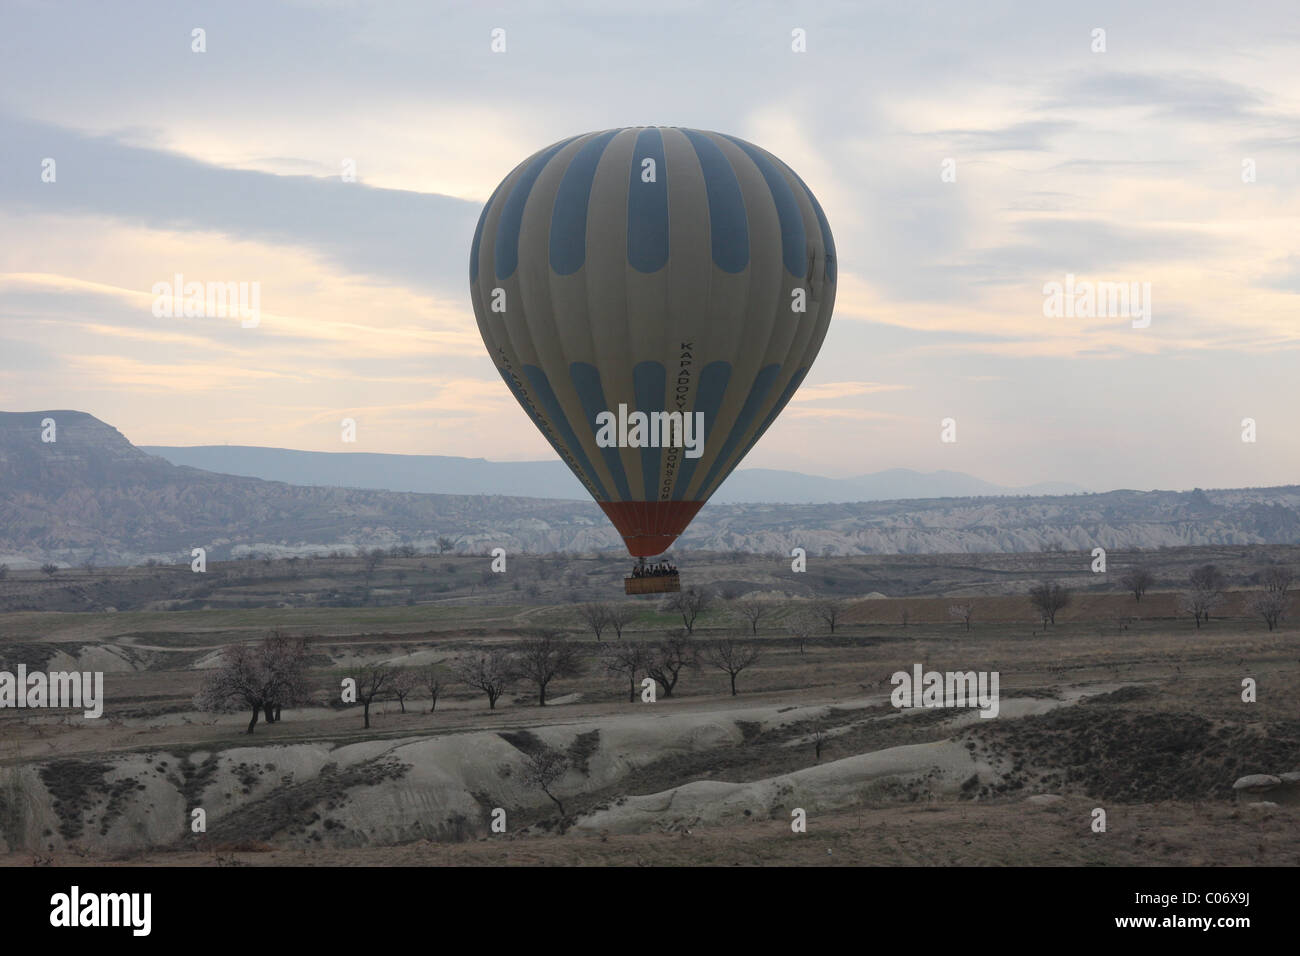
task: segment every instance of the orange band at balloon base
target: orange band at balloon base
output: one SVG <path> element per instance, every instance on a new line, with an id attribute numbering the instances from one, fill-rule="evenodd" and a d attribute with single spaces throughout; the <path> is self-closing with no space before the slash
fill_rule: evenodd
<path id="1" fill-rule="evenodd" d="M 622 536 L 630 554 L 635 557 L 651 557 L 667 551 L 703 506 L 704 502 L 696 501 L 626 501 L 622 502 L 598 502 L 601 508 Z"/>

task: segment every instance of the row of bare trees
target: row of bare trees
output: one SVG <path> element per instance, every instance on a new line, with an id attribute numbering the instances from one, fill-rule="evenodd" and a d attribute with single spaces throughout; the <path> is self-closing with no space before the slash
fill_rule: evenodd
<path id="1" fill-rule="evenodd" d="M 1291 568 L 1281 565 L 1271 565 L 1258 574 L 1258 581 L 1262 588 L 1247 595 L 1244 605 L 1246 611 L 1263 619 L 1270 631 L 1274 630 L 1285 617 L 1289 609 L 1289 591 L 1294 580 L 1294 574 Z M 1188 576 L 1188 585 L 1179 595 L 1179 609 L 1192 615 L 1198 630 L 1225 601 L 1226 579 L 1214 564 L 1206 564 L 1193 569 Z"/>
<path id="2" fill-rule="evenodd" d="M 1227 579 L 1214 564 L 1205 564 L 1194 568 L 1188 574 L 1186 584 L 1177 597 L 1179 610 L 1192 616 L 1198 630 L 1226 600 Z M 1262 617 L 1270 631 L 1274 630 L 1285 617 L 1289 607 L 1288 592 L 1294 580 L 1293 569 L 1283 565 L 1270 565 L 1253 578 L 1263 587 L 1248 594 L 1243 605 L 1247 613 Z M 1042 618 L 1044 625 L 1055 624 L 1055 613 L 1070 604 L 1071 593 L 1056 581 L 1043 581 L 1030 590 L 1031 602 Z M 1148 590 L 1157 583 L 1154 573 L 1148 567 L 1139 566 L 1126 571 L 1121 577 L 1121 581 L 1139 603 Z"/>
<path id="3" fill-rule="evenodd" d="M 602 656 L 605 671 L 628 682 L 629 702 L 635 702 L 639 678 L 652 678 L 661 689 L 664 697 L 671 697 L 684 671 L 696 669 L 702 665 L 715 668 L 728 674 L 731 696 L 738 695 L 737 679 L 742 672 L 756 664 L 762 655 L 757 643 L 728 638 L 701 643 L 692 641 L 685 635 L 670 635 L 658 642 L 625 642 L 607 645 Z"/>
<path id="4" fill-rule="evenodd" d="M 416 668 L 398 667 L 383 663 L 362 665 L 348 675 L 354 685 L 356 702 L 363 705 L 364 728 L 368 729 L 370 725 L 370 708 L 376 701 L 397 700 L 402 713 L 406 713 L 406 701 L 422 688 L 429 693 L 430 713 L 435 711 L 439 697 L 451 680 L 451 676 L 441 663 L 435 663 Z"/>
<path id="5" fill-rule="evenodd" d="M 701 643 L 690 640 L 686 634 L 672 634 L 656 642 L 627 641 L 607 644 L 601 654 L 603 670 L 628 682 L 629 702 L 635 702 L 639 680 L 648 676 L 660 686 L 664 697 L 671 697 L 684 671 L 704 665 L 714 667 L 728 674 L 732 696 L 737 695 L 737 677 L 759 659 L 759 650 L 756 644 L 727 638 Z M 496 650 L 478 653 L 462 660 L 455 670 L 458 681 L 487 694 L 490 709 L 494 709 L 496 701 L 513 683 L 522 680 L 537 687 L 539 707 L 546 704 L 547 689 L 555 678 L 578 676 L 582 671 L 582 660 L 576 647 L 567 643 L 559 631 L 541 631 L 514 651 Z"/>
<path id="6" fill-rule="evenodd" d="M 308 674 L 309 647 L 306 637 L 289 637 L 276 630 L 259 643 L 226 645 L 218 665 L 209 670 L 194 703 L 201 710 L 218 713 L 245 711 L 251 714 L 246 733 L 253 734 L 260 717 L 268 723 L 279 722 L 284 707 L 301 706 L 317 702 Z M 354 683 L 355 701 L 363 705 L 364 727 L 369 728 L 370 708 L 378 700 L 397 699 L 404 713 L 406 701 L 420 687 L 429 692 L 431 713 L 450 676 L 440 664 L 433 664 L 419 668 L 399 668 L 381 664 L 371 664 L 355 669 L 348 676 Z"/>
<path id="7" fill-rule="evenodd" d="M 541 630 L 513 650 L 494 648 L 477 651 L 459 658 L 449 669 L 439 664 L 421 668 L 405 668 L 386 663 L 365 664 L 350 675 L 355 682 L 356 701 L 364 706 L 365 727 L 369 728 L 369 709 L 372 703 L 383 700 L 396 700 L 404 714 L 406 698 L 421 687 L 428 691 L 431 702 L 430 713 L 435 709 L 438 698 L 451 683 L 459 683 L 485 694 L 490 710 L 495 710 L 497 702 L 511 687 L 522 680 L 532 682 L 537 688 L 539 706 L 546 706 L 548 689 L 557 678 L 575 676 L 580 670 L 580 659 L 576 648 L 566 642 L 559 631 Z"/>
<path id="8" fill-rule="evenodd" d="M 1294 572 L 1289 566 L 1275 564 L 1267 567 L 1251 578 L 1251 583 L 1258 583 L 1262 589 L 1248 593 L 1243 606 L 1248 614 L 1261 616 L 1270 631 L 1276 628 L 1289 610 L 1289 591 L 1294 581 Z M 1198 629 L 1225 603 L 1228 584 L 1225 575 L 1213 564 L 1203 564 L 1188 572 L 1187 581 L 1178 596 L 1178 610 L 1192 616 Z M 1057 610 L 1069 603 L 1069 594 L 1063 590 L 1055 592 L 1055 582 L 1045 582 L 1031 591 L 1031 600 L 1044 617 L 1044 623 L 1054 622 L 1053 605 L 1063 602 Z M 1120 579 L 1125 588 L 1133 594 L 1139 604 L 1146 592 L 1158 582 L 1150 567 L 1138 566 L 1126 571 Z"/>
<path id="9" fill-rule="evenodd" d="M 485 694 L 491 710 L 512 685 L 523 680 L 536 686 L 538 706 L 546 706 L 548 690 L 556 679 L 575 676 L 582 671 L 582 656 L 559 629 L 539 629 L 513 649 L 491 648 L 460 657 L 450 669 L 439 663 L 415 669 L 380 663 L 360 666 L 351 675 L 357 702 L 362 704 L 365 728 L 370 728 L 370 707 L 379 700 L 396 700 L 404 714 L 407 700 L 420 688 L 428 692 L 431 713 L 448 685 L 456 681 Z M 274 632 L 260 643 L 227 645 L 218 666 L 210 671 L 195 701 L 198 708 L 213 712 L 245 711 L 251 715 L 246 733 L 252 734 L 260 718 L 275 724 L 284 708 L 310 703 L 311 689 L 307 674 L 308 640 Z M 651 677 L 670 698 L 684 672 L 706 664 L 728 674 L 732 696 L 738 694 L 737 677 L 760 658 L 756 642 L 725 638 L 703 643 L 690 640 L 698 615 L 710 606 L 711 593 L 702 589 L 675 594 L 669 604 L 682 616 L 683 629 L 655 642 L 619 641 L 603 648 L 603 670 L 628 681 L 629 701 L 635 701 L 638 678 Z M 1271 632 L 1285 619 L 1294 576 L 1290 568 L 1274 564 L 1259 575 L 1260 590 L 1250 592 L 1244 605 L 1249 613 L 1261 616 Z M 1224 602 L 1225 577 L 1213 564 L 1193 568 L 1178 601 L 1181 610 L 1192 615 L 1198 630 Z M 786 615 L 785 628 L 803 649 L 808 637 L 823 624 L 833 633 L 845 607 L 842 601 L 817 601 Z M 589 604 L 582 607 L 582 616 L 599 641 L 607 626 L 620 637 L 637 612 L 632 605 Z M 1055 623 L 1057 613 L 1070 605 L 1072 593 L 1056 580 L 1043 580 L 1030 589 L 1029 598 L 1045 627 Z M 748 625 L 751 637 L 776 605 L 755 597 L 734 600 L 734 610 Z M 1155 579 L 1141 567 L 1124 575 L 1138 602 Z M 970 630 L 975 603 L 967 601 L 950 606 L 949 614 Z"/>
<path id="10" fill-rule="evenodd" d="M 729 599 L 729 611 L 747 627 L 751 636 L 758 636 L 761 623 L 783 611 L 784 630 L 800 640 L 801 649 L 811 633 L 823 627 L 833 635 L 848 605 L 846 601 L 833 599 L 783 603 L 751 595 Z M 1246 612 L 1262 617 L 1271 632 L 1285 617 L 1289 607 L 1288 592 L 1295 578 L 1291 568 L 1281 565 L 1271 565 L 1251 578 L 1251 582 L 1261 584 L 1261 590 L 1250 592 L 1245 601 Z M 1198 629 L 1224 601 L 1227 584 L 1223 574 L 1211 563 L 1189 571 L 1187 584 L 1179 595 L 1179 610 L 1192 615 Z M 1057 579 L 1044 579 L 1031 587 L 1027 597 L 1045 628 L 1056 624 L 1057 614 L 1070 606 L 1074 594 Z M 713 596 L 707 589 L 694 589 L 671 596 L 663 608 L 680 614 L 685 632 L 693 635 L 698 616 L 712 606 Z M 1126 570 L 1119 580 L 1138 603 L 1158 581 L 1152 570 L 1144 565 Z M 636 614 L 628 605 L 589 604 L 584 607 L 584 621 L 599 641 L 602 631 L 592 622 L 623 608 L 618 634 L 621 638 L 624 624 Z M 967 600 L 949 606 L 949 615 L 970 631 L 975 615 L 975 602 Z M 902 616 L 903 627 L 910 622 L 906 608 Z"/>
<path id="11" fill-rule="evenodd" d="M 847 602 L 834 599 L 783 603 L 754 596 L 732 598 L 727 603 L 727 611 L 748 629 L 751 636 L 757 636 L 763 619 L 775 616 L 782 609 L 786 609 L 786 631 L 790 630 L 790 618 L 797 613 L 803 618 L 795 627 L 803 635 L 813 630 L 818 622 L 833 634 L 841 621 Z M 641 609 L 633 602 L 588 602 L 577 609 L 578 623 L 599 642 L 608 629 L 613 631 L 618 638 L 622 638 L 624 629 L 638 618 Z M 689 636 L 694 635 L 700 615 L 716 607 L 716 594 L 708 588 L 691 588 L 671 595 L 663 604 L 660 610 L 680 616 L 684 633 Z"/>
<path id="12" fill-rule="evenodd" d="M 411 668 L 384 663 L 363 664 L 346 672 L 352 696 L 344 699 L 362 705 L 364 727 L 369 730 L 371 707 L 379 701 L 396 701 L 404 714 L 407 701 L 422 689 L 429 696 L 431 714 L 450 683 L 459 683 L 485 694 L 490 711 L 510 688 L 521 681 L 535 686 L 538 706 L 547 705 L 549 689 L 557 679 L 577 676 L 584 671 L 579 647 L 569 643 L 561 630 L 537 629 L 530 638 L 511 648 L 488 648 L 460 657 L 449 667 L 440 663 Z M 218 666 L 209 671 L 195 702 L 200 709 L 212 712 L 250 712 L 249 735 L 263 716 L 268 723 L 279 721 L 282 708 L 313 703 L 312 687 L 307 675 L 308 645 L 306 638 L 290 638 L 276 631 L 259 643 L 227 645 Z M 604 672 L 628 681 L 629 701 L 635 701 L 639 681 L 647 676 L 657 683 L 664 697 L 671 697 L 683 673 L 704 665 L 727 673 L 732 696 L 738 694 L 738 676 L 759 661 L 758 645 L 731 637 L 707 642 L 692 641 L 685 633 L 673 633 L 656 642 L 622 641 L 605 645 L 600 654 Z"/>
<path id="13" fill-rule="evenodd" d="M 578 609 L 579 620 L 594 634 L 595 639 L 599 641 L 606 630 L 612 628 L 620 639 L 625 627 L 636 619 L 638 613 L 636 607 L 630 602 L 613 603 L 601 602 L 591 602 L 581 605 Z"/>

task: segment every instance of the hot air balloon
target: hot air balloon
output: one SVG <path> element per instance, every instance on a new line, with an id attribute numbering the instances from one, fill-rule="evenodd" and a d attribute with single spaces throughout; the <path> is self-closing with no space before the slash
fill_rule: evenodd
<path id="1" fill-rule="evenodd" d="M 829 327 L 837 284 L 834 241 L 822 207 L 797 174 L 769 152 L 731 135 L 684 128 L 636 127 L 589 133 L 557 142 L 523 161 L 503 180 L 482 209 L 470 253 L 471 296 L 482 338 L 501 375 L 521 406 L 617 528 L 632 556 L 643 559 L 665 552 L 785 407 L 809 370 Z"/>

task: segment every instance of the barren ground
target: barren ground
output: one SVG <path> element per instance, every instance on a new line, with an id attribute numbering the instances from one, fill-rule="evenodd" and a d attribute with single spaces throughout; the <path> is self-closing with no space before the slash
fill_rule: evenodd
<path id="1" fill-rule="evenodd" d="M 785 626 L 799 606 L 773 587 L 760 590 L 772 606 L 754 636 L 762 655 L 729 695 L 726 674 L 706 666 L 685 671 L 674 696 L 629 704 L 627 683 L 601 672 L 595 636 L 583 632 L 574 605 L 447 602 L 339 608 L 262 606 L 166 610 L 165 574 L 150 605 L 134 611 L 11 611 L 0 615 L 0 659 L 46 668 L 106 670 L 106 715 L 95 721 L 48 711 L 0 710 L 0 831 L 5 865 L 85 863 L 202 865 L 569 864 L 1013 865 L 1100 864 L 1251 865 L 1300 863 L 1299 805 L 1250 806 L 1232 791 L 1239 776 L 1300 771 L 1300 635 L 1288 625 L 1272 632 L 1245 614 L 1241 586 L 1203 629 L 1178 615 L 1174 591 L 1156 589 L 1140 603 L 1117 588 L 1081 592 L 1053 628 L 1034 621 L 1023 594 L 1007 593 L 1001 566 L 985 570 L 985 586 L 936 587 L 935 563 L 916 564 L 939 594 L 857 598 L 837 623 L 801 643 Z M 527 686 L 518 685 L 490 712 L 482 695 L 456 685 L 429 714 L 426 698 L 376 704 L 366 731 L 357 708 L 328 704 L 340 678 L 358 663 L 420 664 L 518 640 L 539 623 L 566 627 L 583 654 L 584 673 L 555 682 L 542 709 Z M 277 629 L 312 637 L 312 671 L 322 703 L 285 712 L 284 721 L 243 734 L 248 715 L 199 713 L 191 701 L 221 646 Z M 918 663 L 928 670 L 998 671 L 1003 714 L 987 721 L 968 711 L 896 711 L 889 703 L 890 675 Z M 552 802 L 522 784 L 517 771 L 532 741 L 541 739 L 580 758 L 555 788 L 567 811 L 562 833 Z M 620 640 L 656 643 L 675 620 L 650 600 Z M 740 635 L 749 628 L 721 603 L 701 616 L 693 642 Z M 189 834 L 185 815 L 197 804 L 211 813 L 207 835 Z M 958 598 L 976 604 L 970 631 L 947 614 Z M 723 573 L 744 576 L 729 561 L 699 570 L 718 587 Z M 490 811 L 508 808 L 508 832 L 488 831 Z M 791 808 L 807 810 L 807 833 L 791 833 Z M 1257 703 L 1240 699 L 1246 677 L 1258 684 Z M 57 586 L 31 577 L 29 600 Z M 1092 832 L 1092 812 L 1106 810 L 1107 832 Z M 1042 806 L 1025 798 L 1050 792 L 1062 800 Z M 977 576 L 969 557 L 962 556 L 960 576 Z"/>

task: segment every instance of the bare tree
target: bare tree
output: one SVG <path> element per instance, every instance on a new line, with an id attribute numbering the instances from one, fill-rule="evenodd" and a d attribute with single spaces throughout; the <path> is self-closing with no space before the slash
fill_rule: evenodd
<path id="1" fill-rule="evenodd" d="M 1140 603 L 1147 590 L 1155 584 L 1155 576 L 1147 566 L 1138 566 L 1127 571 L 1120 578 L 1121 584 L 1129 591 L 1134 594 L 1136 602 Z"/>
<path id="2" fill-rule="evenodd" d="M 495 709 L 495 704 L 499 698 L 516 678 L 516 672 L 513 657 L 499 648 L 486 652 L 479 652 L 457 662 L 454 672 L 458 681 L 487 694 L 490 709 Z"/>
<path id="3" fill-rule="evenodd" d="M 813 611 L 829 629 L 830 633 L 834 634 L 837 624 L 845 609 L 845 605 L 843 601 L 836 599 L 825 599 L 814 602 Z"/>
<path id="4" fill-rule="evenodd" d="M 451 538 L 444 536 L 439 536 L 436 540 L 436 545 L 439 553 L 442 554 L 449 552 L 455 547 L 455 542 Z"/>
<path id="5" fill-rule="evenodd" d="M 1196 628 L 1200 628 L 1203 621 L 1209 621 L 1211 611 L 1222 603 L 1223 595 L 1219 590 L 1202 586 L 1194 585 L 1181 593 L 1179 599 L 1179 609 L 1186 613 L 1192 614 L 1196 623 Z"/>
<path id="6" fill-rule="evenodd" d="M 375 548 L 370 551 L 363 553 L 362 559 L 366 582 L 369 582 L 378 566 L 383 563 L 385 556 L 383 549 L 379 548 Z"/>
<path id="7" fill-rule="evenodd" d="M 306 640 L 293 639 L 274 633 L 257 645 L 242 644 L 228 645 L 222 650 L 220 664 L 207 674 L 194 703 L 199 709 L 212 712 L 252 711 L 246 733 L 252 735 L 259 718 L 265 713 L 270 721 L 278 720 L 280 708 L 304 702 L 309 694 L 305 674 Z"/>
<path id="8" fill-rule="evenodd" d="M 1220 605 L 1223 599 L 1222 591 L 1226 588 L 1226 578 L 1214 564 L 1205 564 L 1189 572 L 1189 580 L 1193 591 L 1202 592 L 1209 600 L 1204 601 L 1204 618 L 1207 622 L 1210 618 L 1210 611 Z"/>
<path id="9" fill-rule="evenodd" d="M 602 654 L 603 666 L 607 673 L 629 680 L 629 703 L 636 701 L 637 678 L 645 671 L 650 659 L 647 649 L 641 642 L 630 640 L 629 641 L 606 645 Z"/>
<path id="10" fill-rule="evenodd" d="M 814 726 L 811 737 L 815 750 L 815 760 L 819 762 L 824 748 L 829 741 L 829 736 L 822 725 L 819 723 Z"/>
<path id="11" fill-rule="evenodd" d="M 198 709 L 210 712 L 230 712 L 238 709 L 251 710 L 251 718 L 245 733 L 252 735 L 268 698 L 267 677 L 256 649 L 248 645 L 227 645 L 222 651 L 220 664 L 206 675 L 202 687 L 194 701 Z"/>
<path id="12" fill-rule="evenodd" d="M 444 665 L 440 663 L 432 663 L 419 669 L 420 680 L 424 687 L 429 693 L 431 702 L 430 713 L 435 711 L 439 696 L 451 680 L 450 676 Z"/>
<path id="13" fill-rule="evenodd" d="M 296 705 L 306 701 L 310 694 L 306 671 L 308 652 L 308 642 L 306 638 L 291 638 L 276 629 L 263 642 L 260 649 L 261 659 L 270 679 L 268 699 L 264 712 L 267 722 L 280 722 L 282 707 Z"/>
<path id="14" fill-rule="evenodd" d="M 771 602 L 755 597 L 737 599 L 733 604 L 733 610 L 748 623 L 752 634 L 756 636 L 759 622 L 771 609 Z"/>
<path id="15" fill-rule="evenodd" d="M 705 648 L 703 657 L 706 663 L 727 673 L 730 679 L 731 696 L 737 696 L 736 679 L 741 672 L 755 663 L 760 657 L 759 647 L 751 642 L 742 642 L 727 638 L 714 641 Z"/>
<path id="16" fill-rule="evenodd" d="M 405 700 L 411 696 L 422 683 L 421 675 L 413 668 L 405 667 L 396 669 L 391 682 L 390 689 L 391 696 L 399 702 L 401 713 L 405 713 Z"/>
<path id="17" fill-rule="evenodd" d="M 1260 582 L 1268 591 L 1286 594 L 1293 582 L 1294 574 L 1290 567 L 1282 565 L 1272 565 L 1264 570 L 1260 575 Z"/>
<path id="18" fill-rule="evenodd" d="M 973 615 L 974 602 L 964 602 L 950 606 L 949 611 L 949 616 L 964 623 L 966 631 L 970 631 Z"/>
<path id="19" fill-rule="evenodd" d="M 611 618 L 611 609 L 608 604 L 601 602 L 589 602 L 579 606 L 578 611 L 579 620 L 594 634 L 595 640 L 599 641 L 605 628 L 612 624 Z"/>
<path id="20" fill-rule="evenodd" d="M 638 617 L 638 610 L 632 602 L 620 602 L 609 605 L 609 614 L 608 623 L 615 629 L 617 637 L 621 639 L 623 635 L 623 630 Z"/>
<path id="21" fill-rule="evenodd" d="M 538 706 L 545 706 L 547 686 L 556 678 L 579 674 L 581 661 L 575 648 L 565 642 L 563 632 L 557 630 L 539 629 L 533 632 L 534 637 L 522 643 L 515 659 L 516 673 L 538 686 Z"/>
<path id="22" fill-rule="evenodd" d="M 1058 582 L 1047 578 L 1031 588 L 1029 594 L 1031 604 L 1039 614 L 1044 625 L 1055 624 L 1056 614 L 1070 604 L 1071 596 L 1070 592 Z"/>
<path id="23" fill-rule="evenodd" d="M 40 570 L 49 577 L 53 577 L 59 570 L 58 566 L 55 564 L 47 562 L 41 566 Z"/>
<path id="24" fill-rule="evenodd" d="M 1192 614 L 1199 630 L 1203 620 L 1209 622 L 1213 610 L 1223 603 L 1225 578 L 1214 564 L 1206 564 L 1193 569 L 1188 575 L 1190 587 L 1180 594 L 1179 606 L 1184 612 Z"/>
<path id="25" fill-rule="evenodd" d="M 357 701 L 363 705 L 364 729 L 370 729 L 370 709 L 373 702 L 392 692 L 397 673 L 395 669 L 384 663 L 376 663 L 361 666 L 347 675 L 354 681 Z"/>
<path id="26" fill-rule="evenodd" d="M 697 655 L 694 647 L 685 635 L 670 635 L 653 649 L 646 667 L 646 673 L 663 687 L 665 696 L 670 698 L 683 670 L 697 665 Z"/>
<path id="27" fill-rule="evenodd" d="M 1208 588 L 1222 590 L 1226 584 L 1224 576 L 1214 564 L 1205 564 L 1193 569 L 1188 575 L 1190 583 L 1195 587 Z"/>
<path id="28" fill-rule="evenodd" d="M 811 638 L 816 629 L 817 619 L 813 614 L 803 610 L 796 610 L 786 616 L 785 629 L 793 639 L 798 641 L 800 655 L 804 654 L 807 641 Z"/>
<path id="29" fill-rule="evenodd" d="M 1276 590 L 1254 591 L 1246 600 L 1246 610 L 1250 613 L 1257 614 L 1263 617 L 1270 631 L 1274 630 L 1284 618 L 1288 609 L 1288 597 L 1284 591 Z"/>
<path id="30" fill-rule="evenodd" d="M 558 809 L 562 828 L 565 820 L 565 812 L 562 802 L 553 791 L 554 784 L 569 770 L 570 761 L 567 755 L 541 742 L 525 754 L 523 778 L 526 783 L 540 790 L 555 803 Z"/>
<path id="31" fill-rule="evenodd" d="M 674 611 L 681 615 L 684 627 L 688 635 L 692 634 L 698 616 L 712 605 L 712 594 L 707 588 L 691 588 L 672 595 L 665 604 L 665 610 Z"/>

